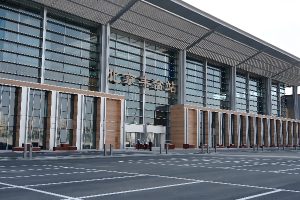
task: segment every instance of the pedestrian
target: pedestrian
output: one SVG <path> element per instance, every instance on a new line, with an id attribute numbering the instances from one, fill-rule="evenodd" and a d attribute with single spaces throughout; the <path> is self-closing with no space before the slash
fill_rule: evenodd
<path id="1" fill-rule="evenodd" d="M 152 151 L 152 145 L 153 145 L 150 139 L 149 144 L 149 150 Z"/>
<path id="2" fill-rule="evenodd" d="M 139 151 L 140 147 L 140 140 L 138 138 L 137 141 L 136 147 Z"/>

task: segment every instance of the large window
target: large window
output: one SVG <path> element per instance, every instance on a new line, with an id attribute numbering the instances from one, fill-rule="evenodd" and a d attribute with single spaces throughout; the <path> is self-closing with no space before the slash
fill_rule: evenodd
<path id="1" fill-rule="evenodd" d="M 55 17 L 49 16 L 47 20 L 46 47 L 45 58 L 46 56 L 45 67 L 45 83 L 88 90 L 97 90 L 99 82 L 98 77 L 99 70 L 98 67 L 98 54 L 99 56 L 97 45 L 98 39 L 96 29 L 92 28 L 86 28 L 82 25 L 78 25 L 61 19 L 57 20 Z"/>
<path id="2" fill-rule="evenodd" d="M 15 119 L 17 110 L 16 106 L 16 89 L 15 87 L 11 87 L 0 85 L 0 150 L 4 150 L 13 149 L 11 148 L 17 144 L 13 142 L 16 136 L 16 124 Z"/>
<path id="3" fill-rule="evenodd" d="M 236 79 L 236 109 L 239 111 L 246 112 L 247 110 L 247 81 L 246 77 L 240 74 L 237 74 Z"/>
<path id="4" fill-rule="evenodd" d="M 284 84 L 280 84 L 279 87 L 280 98 L 281 104 L 280 111 L 281 109 L 281 117 L 287 117 L 287 100 L 285 95 L 285 91 L 286 85 Z"/>
<path id="5" fill-rule="evenodd" d="M 35 82 L 39 81 L 40 70 L 41 40 L 41 27 L 42 21 L 41 16 L 33 11 L 29 11 L 22 9 L 9 7 L 0 5 L 0 73 L 0 77 L 5 78 L 27 81 Z"/>
<path id="6" fill-rule="evenodd" d="M 186 67 L 186 94 L 186 103 L 198 106 L 203 106 L 205 88 L 204 90 L 204 76 L 205 78 L 203 63 L 190 60 L 187 60 Z"/>
<path id="7" fill-rule="evenodd" d="M 59 96 L 59 100 L 58 119 L 58 130 L 57 145 L 64 144 L 68 144 L 73 145 L 72 143 L 73 137 L 73 125 L 74 105 L 74 99 L 73 95 L 69 94 L 60 93 Z"/>
<path id="8" fill-rule="evenodd" d="M 264 92 L 264 87 L 261 79 L 254 78 L 250 78 L 249 83 L 249 112 L 257 113 L 259 114 L 263 114 L 264 112 L 264 105 L 263 107 L 264 101 L 264 95 L 263 90 Z"/>
<path id="9" fill-rule="evenodd" d="M 139 124 L 144 123 L 158 125 L 167 125 L 169 109 L 169 105 L 173 104 L 176 100 L 176 79 L 177 75 L 176 68 L 176 57 L 173 52 L 159 46 L 144 42 L 122 34 L 116 33 L 111 33 L 110 50 L 110 69 L 109 88 L 110 92 L 117 94 L 125 95 L 126 99 L 126 122 Z M 144 59 L 143 61 L 143 55 L 145 55 Z"/>
<path id="10" fill-rule="evenodd" d="M 227 79 L 228 74 L 228 70 L 222 67 L 219 68 L 211 65 L 208 65 L 207 70 L 207 107 L 218 108 L 224 109 L 228 109 L 229 108 L 228 81 L 228 77 Z"/>
<path id="11" fill-rule="evenodd" d="M 177 71 L 176 70 L 176 58 L 174 53 L 168 50 L 157 45 L 146 43 L 146 77 L 153 83 L 161 83 L 164 87 L 168 84 L 174 83 L 176 84 Z M 149 124 L 160 125 L 168 126 L 168 121 L 169 105 L 175 104 L 177 100 L 176 97 L 176 85 L 173 93 L 164 89 L 156 89 L 152 87 L 146 89 L 145 96 L 145 123 Z"/>
<path id="12" fill-rule="evenodd" d="M 96 98 L 86 96 L 84 99 L 84 104 L 83 123 L 83 129 L 82 140 L 83 144 L 82 145 L 82 149 L 96 149 L 96 113 L 97 103 Z"/>
<path id="13" fill-rule="evenodd" d="M 48 106 L 47 97 L 47 92 L 38 90 L 30 90 L 30 96 L 28 112 L 28 122 L 27 126 L 28 136 L 28 143 L 32 143 L 34 147 L 35 146 L 38 147 L 38 146 L 45 150 L 46 146 L 45 147 L 46 140 L 46 133 L 47 111 L 47 104 Z"/>
<path id="14" fill-rule="evenodd" d="M 272 84 L 271 91 L 271 98 L 272 112 L 271 114 L 275 116 L 280 116 L 280 108 L 278 106 L 278 99 L 279 101 L 277 89 L 278 89 L 278 84 Z"/>
<path id="15" fill-rule="evenodd" d="M 142 42 L 133 38 L 125 36 L 120 34 L 113 33 L 111 34 L 110 49 L 110 61 L 109 59 L 110 66 L 110 70 L 115 71 L 116 75 L 125 74 L 130 74 L 134 79 L 138 77 L 142 76 L 143 67 L 142 64 L 142 54 L 143 46 Z M 119 84 L 123 80 L 118 79 L 116 83 L 110 83 L 109 88 L 110 92 L 121 95 L 125 95 L 126 101 L 126 122 L 131 123 L 143 123 L 143 118 L 142 89 L 140 86 L 138 81 L 133 80 L 131 84 Z"/>

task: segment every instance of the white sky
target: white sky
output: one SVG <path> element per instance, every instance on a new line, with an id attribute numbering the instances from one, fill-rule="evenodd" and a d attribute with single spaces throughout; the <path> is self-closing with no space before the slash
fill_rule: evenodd
<path id="1" fill-rule="evenodd" d="M 231 0 L 182 0 L 188 3 L 236 27 L 249 33 L 298 57 L 300 57 L 300 0 Z"/>

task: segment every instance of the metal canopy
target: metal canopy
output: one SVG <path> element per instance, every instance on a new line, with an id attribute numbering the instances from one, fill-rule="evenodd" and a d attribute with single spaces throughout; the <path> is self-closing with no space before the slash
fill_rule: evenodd
<path id="1" fill-rule="evenodd" d="M 187 52 L 231 66 L 235 66 L 240 69 L 248 71 L 255 74 L 264 76 L 291 85 L 300 86 L 300 59 L 297 57 L 261 40 L 218 19 L 180 0 L 75 0 L 31 0 L 53 8 L 66 12 L 70 14 L 79 16 L 94 22 L 104 24 L 110 23 L 111 27 L 153 41 L 181 50 L 187 49 Z"/>

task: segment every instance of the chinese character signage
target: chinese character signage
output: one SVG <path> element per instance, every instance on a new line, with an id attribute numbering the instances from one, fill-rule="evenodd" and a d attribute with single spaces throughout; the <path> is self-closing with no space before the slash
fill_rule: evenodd
<path id="1" fill-rule="evenodd" d="M 113 70 L 109 70 L 109 74 L 108 79 L 109 83 L 116 84 L 128 85 L 129 86 L 135 84 L 133 83 L 138 83 L 141 87 L 148 88 L 156 90 L 165 91 L 167 91 L 171 93 L 176 93 L 176 84 L 172 81 L 167 81 L 166 83 L 159 80 L 150 80 L 145 76 L 137 77 L 128 73 L 124 74 L 119 73 Z"/>

